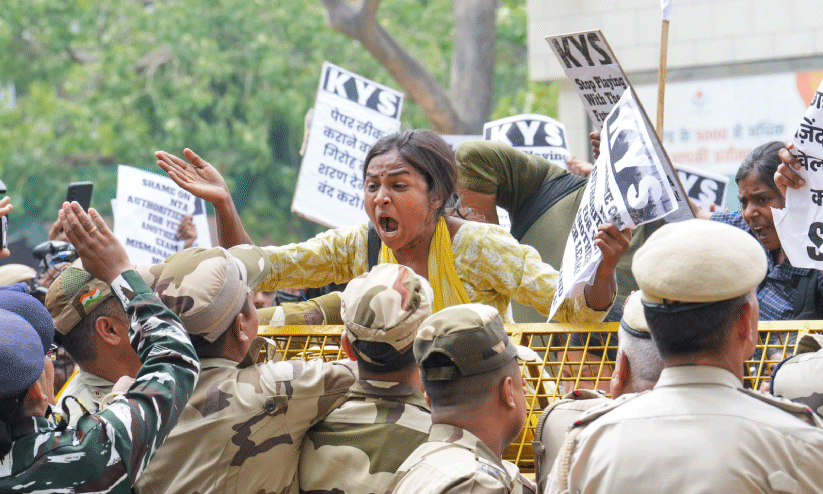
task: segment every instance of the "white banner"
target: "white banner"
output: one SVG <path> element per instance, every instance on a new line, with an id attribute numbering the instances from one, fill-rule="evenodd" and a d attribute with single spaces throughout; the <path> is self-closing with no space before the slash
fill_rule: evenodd
<path id="1" fill-rule="evenodd" d="M 522 151 L 539 156 L 560 166 L 565 169 L 570 153 L 568 149 L 565 126 L 557 120 L 546 116 L 534 114 L 522 114 L 485 123 L 483 129 L 483 139 L 504 143 Z"/>
<path id="2" fill-rule="evenodd" d="M 204 202 L 176 185 L 170 178 L 125 165 L 118 165 L 117 199 L 113 201 L 114 234 L 124 246 L 132 263 L 142 265 L 159 263 L 172 254 L 183 249 L 183 241 L 177 239 L 176 234 L 181 221 L 188 215 L 193 215 L 193 222 L 197 230 L 197 238 L 192 247 L 211 247 L 211 236 L 209 231 L 207 213 Z"/>
<path id="3" fill-rule="evenodd" d="M 302 161 L 292 206 L 293 212 L 314 222 L 333 228 L 368 221 L 364 210 L 363 173 L 364 160 L 372 145 L 382 136 L 396 132 L 401 128 L 399 118 L 402 108 L 403 94 L 324 61 L 305 154 Z"/>
<path id="4" fill-rule="evenodd" d="M 594 237 L 600 224 L 613 223 L 620 229 L 631 228 L 658 219 L 678 209 L 678 200 L 670 183 L 666 170 L 671 167 L 664 153 L 658 153 L 655 143 L 656 136 L 647 123 L 647 118 L 633 95 L 633 90 L 625 91 L 619 102 L 605 120 L 601 133 L 601 151 L 591 175 L 565 247 L 558 284 L 549 319 L 553 318 L 557 309 L 564 300 L 580 295 L 587 284 L 591 283 L 603 255 L 594 243 Z"/>
<path id="5" fill-rule="evenodd" d="M 710 206 L 713 204 L 717 206 L 717 211 L 722 211 L 725 207 L 726 191 L 730 177 L 680 165 L 675 167 L 681 182 L 689 198 L 705 210 L 709 211 Z"/>
<path id="6" fill-rule="evenodd" d="M 787 189 L 785 207 L 782 211 L 772 208 L 774 223 L 784 251 L 793 266 L 802 268 L 823 269 L 823 83 L 821 83 L 793 139 L 794 147 L 792 151 L 802 165 L 798 172 L 807 184 L 799 189 Z"/>
<path id="7" fill-rule="evenodd" d="M 575 87 L 591 120 L 598 131 L 602 128 L 603 122 L 630 83 L 600 30 L 596 30 L 553 36 L 549 36 L 545 38 L 562 66 L 566 75 Z"/>

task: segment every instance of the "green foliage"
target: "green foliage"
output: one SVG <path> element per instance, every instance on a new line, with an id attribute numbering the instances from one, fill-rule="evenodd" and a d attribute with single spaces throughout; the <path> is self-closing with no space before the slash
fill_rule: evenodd
<path id="1" fill-rule="evenodd" d="M 116 185 L 116 165 L 123 163 L 160 173 L 152 153 L 159 148 L 179 155 L 188 146 L 215 165 L 226 177 L 247 230 L 257 242 L 279 243 L 304 239 L 323 229 L 289 212 L 299 164 L 305 112 L 313 105 L 321 63 L 326 60 L 395 88 L 400 87 L 359 43 L 326 27 L 322 3 L 251 0 L 166 0 L 146 8 L 141 0 L 109 0 L 66 2 L 55 0 L 20 0 L 0 5 L 0 91 L 9 83 L 16 89 L 16 106 L 4 106 L 0 97 L 0 176 L 6 183 L 15 208 L 14 222 L 52 222 L 70 180 L 92 180 L 96 186 L 92 204 L 104 214 L 110 214 Z M 386 29 L 443 84 L 447 86 L 452 45 L 451 2 L 446 0 L 383 2 L 377 15 Z M 503 0 L 500 10 L 495 112 L 550 111 L 553 92 L 527 86 L 525 62 L 525 0 Z M 406 100 L 402 116 L 405 127 L 429 127 L 424 115 L 413 101 Z"/>

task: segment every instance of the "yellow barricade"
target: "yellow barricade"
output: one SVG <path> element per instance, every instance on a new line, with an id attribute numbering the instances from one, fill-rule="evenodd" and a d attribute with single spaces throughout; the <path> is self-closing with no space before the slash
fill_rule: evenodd
<path id="1" fill-rule="evenodd" d="M 531 445 L 537 420 L 542 409 L 569 391 L 579 388 L 600 389 L 609 397 L 609 385 L 617 349 L 617 331 L 619 323 L 606 323 L 582 325 L 547 324 L 507 324 L 506 328 L 514 343 L 531 347 L 541 356 L 541 361 L 523 363 L 522 374 L 528 384 L 527 403 L 530 410 L 523 433 L 504 453 L 504 459 L 516 463 L 523 472 L 533 472 L 534 466 Z M 747 362 L 746 385 L 756 389 L 767 386 L 771 368 L 793 352 L 797 339 L 805 333 L 823 333 L 823 320 L 809 321 L 781 321 L 759 322 L 760 342 L 754 359 Z M 309 359 L 322 358 L 327 361 L 346 358 L 339 343 L 344 326 L 290 326 L 282 327 L 260 326 L 258 334 L 272 339 L 276 342 L 278 355 L 284 359 Z M 573 332 L 580 336 L 574 341 L 568 337 Z"/>

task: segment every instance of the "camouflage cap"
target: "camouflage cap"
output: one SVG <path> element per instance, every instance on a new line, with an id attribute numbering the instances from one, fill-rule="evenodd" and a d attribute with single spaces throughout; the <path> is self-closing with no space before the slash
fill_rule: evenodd
<path id="1" fill-rule="evenodd" d="M 165 260 L 154 289 L 165 305 L 179 316 L 186 330 L 191 334 L 198 335 L 211 343 L 227 330 L 247 302 L 249 293 L 271 269 L 271 262 L 267 253 L 257 246 L 243 245 L 227 250 L 223 248 L 190 248 L 174 254 Z"/>
<path id="2" fill-rule="evenodd" d="M 44 303 L 52 317 L 57 331 L 64 335 L 71 331 L 81 320 L 104 301 L 112 295 L 108 284 L 95 278 L 83 268 L 81 259 L 77 259 L 64 269 L 60 275 L 53 281 L 46 295 Z"/>
<path id="3" fill-rule="evenodd" d="M 529 361 L 538 360 L 536 353 L 530 348 L 512 344 L 504 328 L 502 319 L 495 308 L 481 304 L 466 304 L 448 307 L 429 317 L 421 325 L 414 343 L 414 355 L 420 369 L 422 379 L 426 381 L 451 380 L 464 376 L 487 372 L 504 366 L 513 358 Z M 426 361 L 435 354 L 445 356 L 452 364 L 439 367 L 426 366 Z"/>
<path id="4" fill-rule="evenodd" d="M 19 316 L 8 311 L 0 309 L 0 398 L 10 397 L 19 394 L 31 386 L 41 375 L 44 365 L 44 355 L 41 340 L 37 333 L 28 322 Z"/>
<path id="5" fill-rule="evenodd" d="M 341 296 L 341 305 L 340 314 L 352 343 L 359 340 L 389 344 L 401 354 L 412 348 L 417 328 L 424 319 L 432 314 L 433 291 L 428 281 L 416 274 L 408 267 L 396 264 L 379 264 L 369 272 L 350 281 Z M 368 361 L 369 357 L 358 352 L 360 356 Z"/>

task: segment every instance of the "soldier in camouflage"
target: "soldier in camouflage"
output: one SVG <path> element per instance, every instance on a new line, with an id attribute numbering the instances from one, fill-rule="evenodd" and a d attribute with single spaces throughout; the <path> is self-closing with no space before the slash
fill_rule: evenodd
<path id="1" fill-rule="evenodd" d="M 69 239 L 76 248 L 89 274 L 107 282 L 130 317 L 133 344 L 143 364 L 134 385 L 100 414 L 85 414 L 74 428 L 67 428 L 65 422 L 57 426 L 44 419 L 46 397 L 37 381 L 43 366 L 42 345 L 35 332 L 17 331 L 11 336 L 7 325 L 0 323 L 0 475 L 0 492 L 93 492 L 126 493 L 172 428 L 194 387 L 200 368 L 198 358 L 178 318 L 167 309 L 131 268 L 127 255 L 96 211 L 90 210 L 88 216 L 76 202 L 64 204 L 60 213 Z"/>
<path id="2" fill-rule="evenodd" d="M 511 344 L 497 309 L 479 304 L 469 304 L 449 307 L 428 318 L 421 325 L 414 343 L 414 353 L 432 409 L 432 426 L 427 442 L 417 448 L 400 467 L 387 492 L 402 493 L 510 493 L 535 492 L 534 483 L 522 475 L 516 465 L 502 460 L 502 452 L 521 432 L 526 416 L 525 381 L 521 376 L 518 360 L 534 360 L 538 357 L 531 349 Z"/>
<path id="3" fill-rule="evenodd" d="M 432 313 L 432 289 L 428 282 L 407 267 L 395 264 L 376 265 L 369 273 L 350 281 L 342 295 L 341 316 L 346 327 L 342 340 L 343 348 L 358 365 L 359 379 L 350 390 L 345 402 L 309 431 L 303 443 L 300 461 L 299 483 L 301 492 L 352 494 L 382 493 L 398 468 L 417 447 L 426 441 L 431 424 L 430 409 L 424 398 L 422 382 L 414 360 L 412 348 L 418 325 Z"/>
<path id="4" fill-rule="evenodd" d="M 115 382 L 123 376 L 135 377 L 140 367 L 140 361 L 128 338 L 130 323 L 126 313 L 107 283 L 94 277 L 83 269 L 82 259 L 78 259 L 63 270 L 50 286 L 45 298 L 45 305 L 53 318 L 59 341 L 79 367 L 79 371 L 68 381 L 58 397 L 58 406 L 63 409 L 70 426 L 75 426 L 85 410 L 96 414 L 100 409 L 103 398 L 111 392 Z"/>
<path id="5" fill-rule="evenodd" d="M 258 316 L 253 304 L 253 289 L 271 266 L 268 255 L 258 247 L 241 245 L 229 249 L 189 249 L 184 253 L 200 260 L 196 269 L 164 270 L 157 280 L 154 288 L 162 300 L 179 315 L 194 343 L 203 368 L 199 382 L 176 427 L 138 480 L 134 490 L 141 493 L 281 493 L 295 487 L 300 445 L 307 430 L 323 418 L 345 398 L 346 393 L 355 380 L 355 367 L 352 362 L 294 361 L 268 361 L 255 363 L 265 340 L 257 336 Z M 177 253 L 165 261 L 170 263 L 183 253 Z"/>

